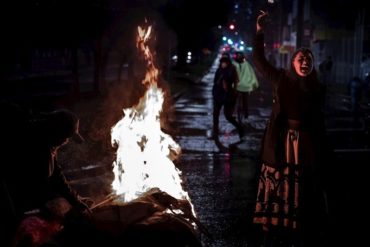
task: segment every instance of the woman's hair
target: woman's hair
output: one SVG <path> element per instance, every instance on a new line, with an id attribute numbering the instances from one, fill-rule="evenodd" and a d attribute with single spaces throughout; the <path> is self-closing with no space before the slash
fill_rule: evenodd
<path id="1" fill-rule="evenodd" d="M 293 62 L 295 58 L 298 54 L 299 53 L 301 52 L 302 53 L 306 56 L 310 55 L 312 58 L 312 64 L 314 64 L 314 56 L 312 52 L 309 48 L 304 47 L 300 47 L 302 48 L 297 49 L 293 54 L 291 58 L 291 66 L 293 69 Z"/>
<path id="2" fill-rule="evenodd" d="M 225 57 L 230 58 L 230 54 L 226 52 L 224 52 L 221 54 L 221 58 Z"/>
<path id="3" fill-rule="evenodd" d="M 230 58 L 226 57 L 222 57 L 220 60 L 220 64 L 223 63 L 231 64 L 231 62 Z"/>
<path id="4" fill-rule="evenodd" d="M 235 54 L 236 56 L 235 60 L 239 63 L 242 63 L 244 61 L 245 57 L 244 53 L 239 51 L 240 52 L 236 52 Z"/>
<path id="5" fill-rule="evenodd" d="M 293 79 L 298 80 L 298 84 L 299 82 L 301 88 L 305 91 L 309 90 L 310 91 L 315 91 L 320 89 L 320 82 L 319 82 L 317 73 L 314 66 L 313 67 L 312 72 L 308 75 L 306 77 L 302 77 L 298 75 L 293 65 L 293 62 L 296 56 L 301 52 L 305 55 L 310 55 L 312 58 L 312 64 L 314 65 L 314 57 L 312 51 L 308 48 L 303 47 L 296 50 L 293 54 L 291 58 L 291 67 L 290 71 L 287 71 L 288 76 Z"/>
<path id="6" fill-rule="evenodd" d="M 304 54 L 303 55 L 307 56 L 311 56 L 312 58 L 312 64 L 313 68 L 311 73 L 309 74 L 315 74 L 314 59 L 313 53 L 312 52 L 309 48 L 303 47 L 298 49 L 293 53 L 293 54 L 291 58 L 290 65 L 290 72 L 293 76 L 298 77 L 299 77 L 298 74 L 297 74 L 293 64 L 295 58 L 300 52 Z"/>

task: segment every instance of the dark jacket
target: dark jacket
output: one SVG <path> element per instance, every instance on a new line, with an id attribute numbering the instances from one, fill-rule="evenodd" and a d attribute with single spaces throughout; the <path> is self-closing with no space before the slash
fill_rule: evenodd
<path id="1" fill-rule="evenodd" d="M 237 72 L 234 66 L 235 65 L 230 64 L 227 68 L 223 68 L 219 67 L 216 72 L 215 75 L 213 89 L 213 94 L 214 100 L 221 103 L 230 102 L 235 100 L 236 86 L 236 85 L 238 81 L 238 77 Z"/>
<path id="2" fill-rule="evenodd" d="M 2 176 L 3 182 L 6 187 L 6 191 L 8 203 L 12 208 L 12 210 L 16 217 L 21 217 L 24 212 L 38 208 L 42 208 L 47 201 L 60 196 L 65 198 L 73 206 L 83 208 L 83 204 L 80 201 L 76 192 L 68 184 L 60 166 L 57 163 L 56 154 L 47 142 L 47 133 L 42 126 L 35 126 L 29 122 L 23 122 L 21 128 L 10 131 L 12 134 L 11 139 L 8 143 L 9 147 L 6 155 L 4 166 L 2 170 Z"/>
<path id="3" fill-rule="evenodd" d="M 280 70 L 271 65 L 265 58 L 264 49 L 264 38 L 262 33 L 256 35 L 253 52 L 253 62 L 258 72 L 268 81 L 272 84 L 273 91 L 272 94 L 272 110 L 271 115 L 268 121 L 262 141 L 261 152 L 261 159 L 264 164 L 273 167 L 277 167 L 284 163 L 285 154 L 284 149 L 285 137 L 288 129 L 287 122 L 288 118 L 283 106 L 290 105 L 285 101 L 289 100 L 290 94 L 293 97 L 301 97 L 301 95 L 292 95 L 296 93 L 300 79 L 290 71 Z M 324 135 L 324 117 L 321 109 L 324 102 L 324 89 L 322 85 L 315 81 L 317 77 L 313 70 L 312 76 L 308 76 L 307 80 L 312 80 L 312 84 L 316 83 L 318 87 L 311 89 L 303 96 L 309 99 L 302 101 L 302 119 L 304 133 L 308 135 L 314 144 L 308 145 L 308 149 L 316 149 L 314 150 L 308 150 L 304 147 L 306 150 L 299 150 L 308 153 L 316 153 L 321 148 L 320 145 L 315 146 L 316 143 L 320 144 L 320 140 Z M 312 163 L 316 161 L 300 160 L 304 163 L 308 162 Z M 307 157 L 311 155 L 303 155 L 302 157 Z M 313 156 L 318 157 L 316 154 Z"/>

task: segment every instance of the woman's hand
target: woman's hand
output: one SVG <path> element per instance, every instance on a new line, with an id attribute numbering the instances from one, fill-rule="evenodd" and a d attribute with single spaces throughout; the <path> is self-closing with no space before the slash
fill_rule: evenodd
<path id="1" fill-rule="evenodd" d="M 264 29 L 265 24 L 266 20 L 266 18 L 268 15 L 268 13 L 264 11 L 260 10 L 260 13 L 258 17 L 257 16 L 256 28 L 256 32 L 258 33 L 263 31 Z"/>

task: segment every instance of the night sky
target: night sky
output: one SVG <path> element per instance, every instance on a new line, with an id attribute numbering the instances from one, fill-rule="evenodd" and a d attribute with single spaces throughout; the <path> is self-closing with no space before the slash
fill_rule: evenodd
<path id="1" fill-rule="evenodd" d="M 142 8 L 142 13 L 143 17 L 148 10 L 156 11 L 160 13 L 171 28 L 178 34 L 185 33 L 190 35 L 190 39 L 199 34 L 219 24 L 223 24 L 227 22 L 228 11 L 232 6 L 232 1 L 220 0 L 216 0 L 211 3 L 207 1 L 186 0 L 148 1 L 136 0 L 132 1 L 114 1 L 110 0 L 92 1 L 78 0 L 80 1 L 64 0 L 18 1 L 6 1 L 1 8 L 2 16 L 2 29 L 4 40 L 9 44 L 31 42 L 36 45 L 43 46 L 47 46 L 52 44 L 64 46 L 94 38 L 100 35 L 130 10 L 134 8 Z"/>
<path id="2" fill-rule="evenodd" d="M 201 1 L 197 0 L 132 0 L 128 1 L 116 0 L 81 0 L 77 1 L 69 0 L 17 0 L 2 2 L 1 13 L 2 58 L 6 63 L 0 70 L 0 74 L 5 71 L 14 62 L 15 56 L 20 56 L 36 48 L 74 48 L 87 46 L 91 47 L 96 40 L 105 39 L 112 43 L 125 40 L 132 42 L 132 29 L 146 18 L 151 22 L 152 16 L 162 18 L 162 24 L 175 33 L 177 40 L 177 48 L 180 56 L 186 51 L 190 49 L 196 52 L 205 47 L 215 50 L 218 46 L 220 35 L 215 32 L 218 25 L 227 26 L 233 19 L 232 13 L 235 4 L 248 6 L 248 11 L 240 26 L 248 35 L 254 32 L 255 19 L 260 9 L 273 9 L 275 5 L 263 0 L 248 0 L 244 1 L 228 0 Z M 332 28 L 342 28 L 353 29 L 359 12 L 362 8 L 368 12 L 365 1 L 328 0 L 324 1 L 316 0 L 311 0 L 312 11 L 323 20 Z M 279 0 L 285 11 L 291 9 L 291 0 Z M 367 23 L 369 18 L 364 18 Z"/>
<path id="3" fill-rule="evenodd" d="M 120 1 L 116 0 L 97 0 L 93 1 L 81 0 L 77 1 L 69 0 L 36 0 L 25 1 L 18 0 L 14 1 L 5 1 L 2 5 L 1 12 L 2 24 L 2 39 L 6 46 L 18 46 L 25 45 L 46 47 L 51 46 L 72 46 L 100 36 L 132 8 L 142 8 L 142 14 L 149 10 L 158 12 L 163 18 L 169 27 L 174 30 L 177 35 L 181 37 L 182 42 L 193 44 L 199 41 L 199 36 L 206 36 L 208 31 L 218 25 L 226 25 L 230 20 L 229 15 L 235 3 L 244 1 L 220 0 L 209 1 L 189 0 L 163 0 L 159 1 L 149 0 Z M 312 0 L 312 8 L 314 12 L 334 27 L 346 26 L 352 28 L 358 12 L 365 6 L 365 1 L 328 0 L 324 1 Z M 267 7 L 267 1 L 245 1 L 252 5 L 252 17 L 256 16 L 259 8 Z M 290 0 L 280 0 L 284 5 L 289 6 Z"/>

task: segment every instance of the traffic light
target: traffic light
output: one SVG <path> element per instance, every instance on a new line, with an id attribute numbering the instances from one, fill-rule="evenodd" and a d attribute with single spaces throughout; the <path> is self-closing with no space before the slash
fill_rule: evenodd
<path id="1" fill-rule="evenodd" d="M 230 30 L 234 30 L 235 29 L 235 25 L 234 24 L 230 24 L 229 27 Z"/>

